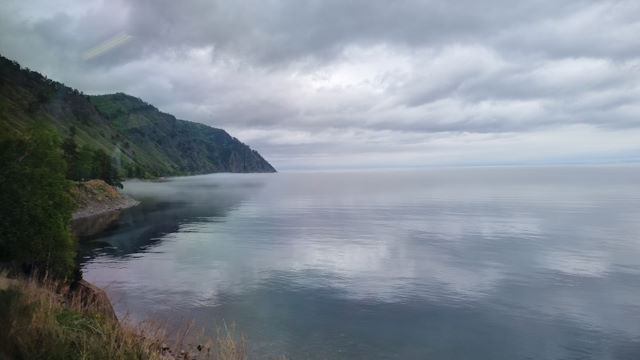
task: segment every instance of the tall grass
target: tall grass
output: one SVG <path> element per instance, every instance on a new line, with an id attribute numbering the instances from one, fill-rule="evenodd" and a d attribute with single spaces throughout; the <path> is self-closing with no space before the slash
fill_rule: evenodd
<path id="1" fill-rule="evenodd" d="M 120 322 L 100 311 L 99 304 L 88 302 L 69 292 L 68 286 L 49 280 L 36 280 L 36 277 L 23 279 L 8 279 L 5 274 L 0 274 L 0 338 L 0 359 L 188 359 L 195 358 L 200 359 L 243 360 L 247 358 L 246 341 L 243 336 L 237 334 L 234 327 L 220 329 L 214 337 L 195 345 L 185 344 L 185 338 L 192 338 L 193 323 L 187 325 L 170 341 L 165 331 L 151 320 L 135 324 L 126 320 Z"/>

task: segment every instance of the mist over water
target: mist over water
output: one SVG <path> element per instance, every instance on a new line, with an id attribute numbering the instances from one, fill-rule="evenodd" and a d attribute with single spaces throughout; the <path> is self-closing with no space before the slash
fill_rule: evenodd
<path id="1" fill-rule="evenodd" d="M 210 330 L 232 320 L 247 336 L 252 358 L 264 358 L 285 354 L 295 358 L 568 359 L 638 359 L 640 352 L 640 167 L 505 168 L 436 169 L 421 171 L 251 174 L 219 174 L 169 179 L 163 182 L 127 181 L 125 190 L 143 203 L 124 212 L 112 228 L 82 244 L 84 278 L 106 288 L 119 314 L 129 313 L 134 319 L 155 318 L 175 323 L 193 319 Z"/>

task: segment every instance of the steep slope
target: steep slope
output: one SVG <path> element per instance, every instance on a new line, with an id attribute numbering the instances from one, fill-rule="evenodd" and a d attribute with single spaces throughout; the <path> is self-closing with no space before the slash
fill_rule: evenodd
<path id="1" fill-rule="evenodd" d="M 177 119 L 134 97 L 120 93 L 111 95 L 89 96 L 47 78 L 36 72 L 21 68 L 17 63 L 0 56 L 0 136 L 23 133 L 30 124 L 38 120 L 52 123 L 58 130 L 63 139 L 74 132 L 78 146 L 87 145 L 104 150 L 113 156 L 114 162 L 120 166 L 123 176 L 131 174 L 161 176 L 195 174 L 218 172 L 275 172 L 274 168 L 257 152 L 222 130 L 196 123 Z"/>
<path id="2" fill-rule="evenodd" d="M 145 149 L 145 153 L 136 154 L 140 162 L 158 171 L 177 171 L 189 173 L 202 173 L 222 171 L 237 172 L 271 172 L 276 171 L 258 153 L 224 131 L 201 124 L 177 119 L 173 116 L 162 112 L 137 98 L 120 93 L 111 95 L 93 96 L 89 99 L 97 110 L 125 140 L 122 148 L 128 155 L 133 156 L 132 152 L 128 151 L 132 143 Z"/>

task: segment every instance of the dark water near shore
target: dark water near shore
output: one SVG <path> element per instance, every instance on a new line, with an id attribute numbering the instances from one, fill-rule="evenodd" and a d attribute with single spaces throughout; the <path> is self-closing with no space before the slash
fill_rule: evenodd
<path id="1" fill-rule="evenodd" d="M 251 353 L 257 358 L 286 354 L 293 358 L 432 359 L 640 359 L 640 167 L 558 167 L 550 168 L 489 168 L 391 172 L 262 174 L 250 175 L 223 174 L 170 179 L 166 182 L 126 182 L 125 189 L 143 204 L 125 211 L 108 231 L 83 245 L 85 278 L 106 288 L 119 314 L 128 312 L 136 319 L 151 317 L 177 322 L 192 319 L 209 328 L 232 321 L 247 335 Z"/>

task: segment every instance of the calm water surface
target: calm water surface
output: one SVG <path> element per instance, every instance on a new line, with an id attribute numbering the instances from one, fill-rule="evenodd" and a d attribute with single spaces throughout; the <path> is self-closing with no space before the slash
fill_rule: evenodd
<path id="1" fill-rule="evenodd" d="M 384 172 L 335 173 L 227 174 L 174 178 L 164 182 L 126 182 L 125 190 L 143 202 L 141 206 L 125 211 L 113 227 L 83 245 L 85 278 L 106 288 L 119 314 L 129 313 L 134 319 L 155 318 L 176 322 L 192 319 L 209 329 L 233 320 L 246 335 L 254 359 L 286 354 L 295 359 L 390 359 L 640 359 L 640 167 L 556 167 L 552 168 L 490 168 Z"/>

